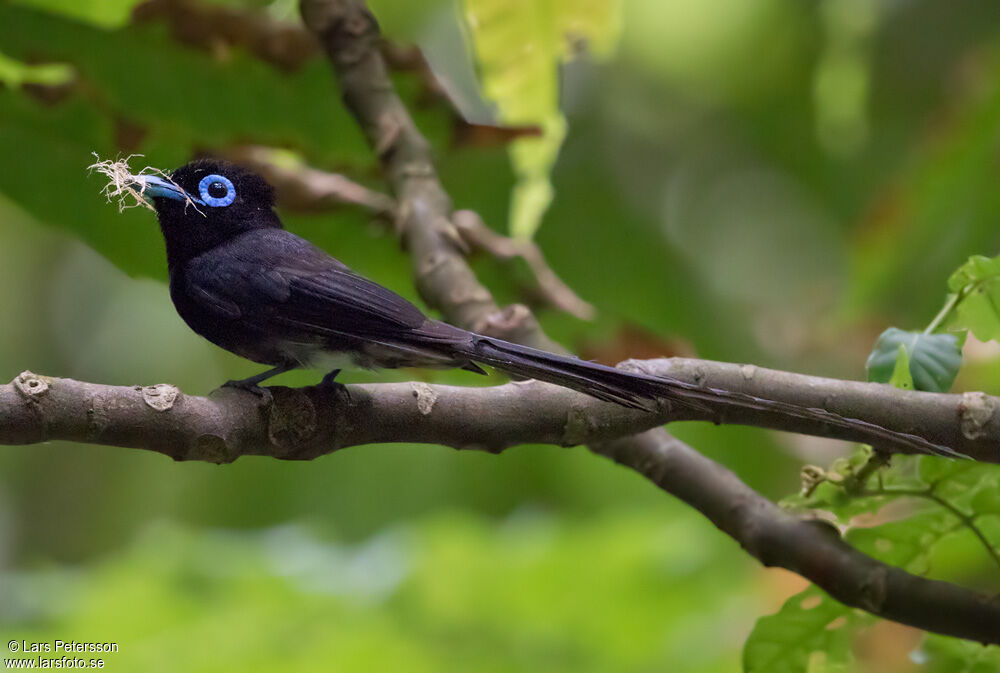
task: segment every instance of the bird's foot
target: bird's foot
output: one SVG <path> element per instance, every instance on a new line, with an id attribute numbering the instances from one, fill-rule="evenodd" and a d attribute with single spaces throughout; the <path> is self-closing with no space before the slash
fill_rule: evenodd
<path id="1" fill-rule="evenodd" d="M 272 377 L 290 370 L 294 367 L 291 365 L 280 365 L 271 369 L 251 377 L 244 379 L 227 381 L 222 387 L 234 388 L 250 392 L 260 398 L 263 404 L 268 405 L 273 402 L 273 396 L 270 390 L 259 385 L 262 382 Z"/>
<path id="2" fill-rule="evenodd" d="M 263 405 L 270 405 L 273 401 L 273 395 L 268 387 L 260 387 L 258 377 L 251 377 L 247 379 L 230 380 L 222 384 L 221 388 L 232 388 L 245 391 L 253 394 L 258 397 Z"/>
<path id="3" fill-rule="evenodd" d="M 337 376 L 340 374 L 341 370 L 337 369 L 326 374 L 321 381 L 318 386 L 319 387 L 333 392 L 344 397 L 349 404 L 353 401 L 348 389 L 345 385 L 336 381 Z"/>

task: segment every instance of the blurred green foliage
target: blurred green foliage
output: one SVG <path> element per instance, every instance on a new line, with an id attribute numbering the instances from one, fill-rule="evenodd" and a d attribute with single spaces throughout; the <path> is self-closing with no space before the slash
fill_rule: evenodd
<path id="1" fill-rule="evenodd" d="M 117 640 L 121 651 L 104 656 L 109 670 L 162 671 L 279 670 L 537 671 L 637 671 L 667 668 L 708 673 L 733 671 L 742 639 L 752 624 L 760 597 L 745 593 L 746 582 L 758 573 L 747 561 L 734 566 L 727 556 L 736 546 L 722 534 L 702 525 L 697 515 L 675 504 L 669 524 L 655 515 L 597 516 L 587 522 L 567 523 L 527 510 L 493 526 L 466 515 L 439 515 L 411 526 L 391 528 L 357 545 L 323 539 L 303 526 L 288 525 L 253 533 L 200 531 L 156 523 L 131 545 L 83 572 L 47 570 L 5 575 L 2 614 L 22 625 L 4 632 L 20 640 Z M 721 639 L 713 625 L 721 614 L 728 620 Z"/>
<path id="2" fill-rule="evenodd" d="M 990 259 L 969 264 L 960 287 L 948 277 L 972 255 L 994 256 L 1000 243 L 996 158 L 1000 149 L 1000 27 L 993 5 L 972 0 L 822 0 L 697 0 L 546 3 L 559 16 L 608 17 L 580 31 L 606 59 L 570 61 L 553 17 L 509 10 L 492 46 L 459 43 L 470 2 L 374 0 L 372 6 L 389 38 L 421 45 L 449 93 L 476 108 L 505 110 L 504 89 L 481 81 L 484 102 L 468 75 L 489 56 L 535 114 L 566 121 L 563 147 L 533 178 L 552 184 L 552 201 L 535 236 L 555 270 L 601 313 L 586 324 L 538 305 L 525 267 L 479 258 L 475 269 L 501 300 L 533 303 L 548 332 L 576 350 L 611 360 L 679 353 L 861 379 L 867 350 L 885 328 L 926 326 L 950 292 L 967 298 L 939 328 L 970 328 L 983 341 L 995 338 L 988 302 L 995 281 Z M 28 639 L 64 637 L 120 641 L 121 653 L 107 657 L 109 670 L 611 670 L 732 671 L 755 618 L 789 599 L 781 612 L 758 623 L 742 659 L 751 671 L 888 670 L 854 648 L 857 630 L 872 622 L 776 572 L 761 572 L 736 545 L 642 479 L 580 450 L 526 446 L 495 457 L 413 444 L 355 448 L 304 465 L 249 458 L 225 467 L 172 463 L 160 456 L 112 448 L 53 444 L 0 451 L 0 632 Z M 206 51 L 178 42 L 161 21 L 132 22 L 133 0 L 21 0 L 0 4 L 0 376 L 8 381 L 23 369 L 121 385 L 170 381 L 195 394 L 258 369 L 196 338 L 177 318 L 167 296 L 162 244 L 148 211 L 117 212 L 100 197 L 101 180 L 85 173 L 92 155 L 144 154 L 135 161 L 170 169 L 198 152 L 249 141 L 292 149 L 314 164 L 380 189 L 375 163 L 320 57 L 289 73 L 257 60 L 238 45 Z M 935 460 L 904 461 L 854 482 L 866 458 L 834 464 L 801 506 L 839 513 L 853 543 L 890 562 L 996 593 L 998 571 L 982 540 L 997 544 L 996 468 L 954 473 Z M 434 149 L 455 206 L 475 209 L 498 230 L 513 219 L 511 197 L 519 176 L 505 145 L 469 143 L 457 132 L 450 104 L 428 92 L 416 72 L 399 72 L 394 81 Z M 679 423 L 670 429 L 773 498 L 795 491 L 801 461 L 829 463 L 833 445 L 740 428 Z M 286 224 L 355 268 L 414 300 L 409 261 L 390 235 L 355 211 L 313 215 L 283 213 Z M 995 670 L 996 649 L 931 637 L 891 671 Z M 1000 392 L 1000 360 L 993 345 L 969 338 L 955 388 Z M 294 1 L 202 0 L 294 21 Z M 461 373 L 388 372 L 383 380 L 425 376 L 470 385 L 489 383 Z M 542 35 L 544 58 L 519 61 L 517 50 Z M 280 381 L 292 385 L 315 382 L 317 373 L 293 372 Z M 921 493 L 867 493 L 886 485 Z M 540 71 L 545 82 L 517 79 Z"/>

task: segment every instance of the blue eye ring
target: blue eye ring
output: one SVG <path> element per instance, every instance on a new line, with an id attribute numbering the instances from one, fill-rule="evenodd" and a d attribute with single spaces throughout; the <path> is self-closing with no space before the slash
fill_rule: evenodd
<path id="1" fill-rule="evenodd" d="M 230 205 L 236 199 L 236 191 L 232 182 L 224 176 L 216 174 L 205 176 L 199 183 L 198 189 L 201 199 L 207 206 L 216 207 L 222 207 Z M 226 189 L 226 194 L 221 197 L 214 197 L 210 195 L 209 188 L 217 184 L 222 184 Z"/>

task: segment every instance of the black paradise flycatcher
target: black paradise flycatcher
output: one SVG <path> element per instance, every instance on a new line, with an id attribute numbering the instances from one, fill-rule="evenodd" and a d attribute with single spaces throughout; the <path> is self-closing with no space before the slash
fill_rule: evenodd
<path id="1" fill-rule="evenodd" d="M 227 385 L 258 391 L 261 381 L 294 368 L 313 367 L 331 371 L 323 381 L 330 385 L 342 366 L 371 369 L 404 367 L 459 368 L 482 374 L 481 363 L 515 376 L 537 379 L 631 408 L 655 410 L 659 401 L 702 409 L 709 405 L 765 411 L 860 431 L 876 446 L 888 444 L 934 455 L 963 457 L 957 452 L 919 437 L 823 410 L 698 385 L 675 379 L 634 373 L 481 335 L 426 317 L 416 306 L 384 287 L 361 276 L 319 248 L 284 229 L 274 209 L 273 189 L 263 178 L 239 166 L 219 160 L 208 159 L 191 162 L 175 170 L 168 179 L 152 175 L 125 175 L 140 196 L 153 202 L 166 245 L 171 297 L 178 313 L 195 332 L 224 349 L 272 368 L 262 373 Z"/>

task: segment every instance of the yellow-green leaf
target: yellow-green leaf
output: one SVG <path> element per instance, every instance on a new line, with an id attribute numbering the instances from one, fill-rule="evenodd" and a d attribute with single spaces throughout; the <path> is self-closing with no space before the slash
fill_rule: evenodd
<path id="1" fill-rule="evenodd" d="M 529 239 L 537 229 L 553 195 L 549 176 L 565 136 L 566 123 L 559 107 L 558 67 L 572 56 L 580 44 L 586 44 L 591 54 L 601 57 L 610 53 L 617 41 L 620 30 L 621 0 L 463 0 L 464 11 L 473 48 L 478 62 L 484 95 L 497 105 L 500 122 L 513 125 L 537 125 L 541 131 L 540 136 L 519 138 L 510 146 L 510 155 L 517 180 L 511 199 L 509 228 L 514 235 Z"/>

